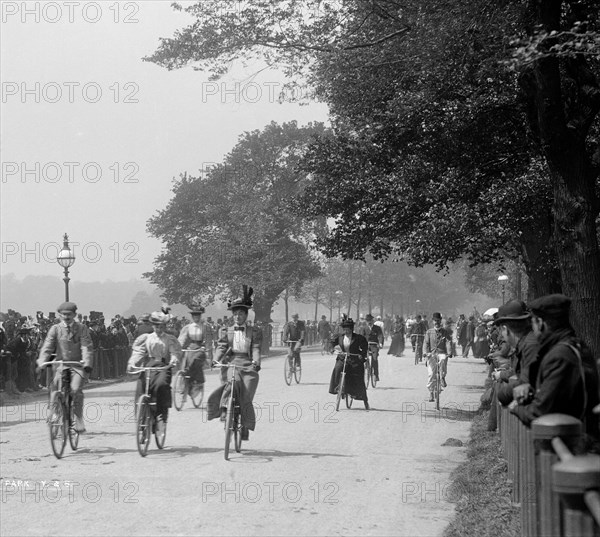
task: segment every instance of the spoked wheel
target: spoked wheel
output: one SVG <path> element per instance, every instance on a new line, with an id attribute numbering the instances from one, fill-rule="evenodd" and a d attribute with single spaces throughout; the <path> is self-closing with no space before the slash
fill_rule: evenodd
<path id="1" fill-rule="evenodd" d="M 68 433 L 70 445 L 73 451 L 77 450 L 78 446 L 79 437 L 80 433 L 75 429 L 76 423 L 76 418 L 74 412 L 73 402 L 72 398 L 69 405 L 70 409 L 70 417 L 68 425 Z"/>
<path id="2" fill-rule="evenodd" d="M 346 393 L 345 396 L 346 407 L 349 409 L 351 408 L 354 400 L 354 398 Z"/>
<path id="3" fill-rule="evenodd" d="M 137 405 L 136 434 L 136 441 L 138 450 L 142 458 L 146 456 L 152 432 L 151 428 L 152 426 L 152 419 L 149 398 L 147 395 L 141 395 L 139 399 Z"/>
<path id="4" fill-rule="evenodd" d="M 204 384 L 198 384 L 192 383 L 191 392 L 190 397 L 191 395 L 192 402 L 195 408 L 200 408 L 203 400 L 204 392 Z"/>
<path id="5" fill-rule="evenodd" d="M 291 385 L 292 378 L 293 374 L 292 369 L 291 369 L 288 357 L 286 355 L 285 359 L 284 370 L 284 375 L 285 381 L 288 386 Z"/>
<path id="6" fill-rule="evenodd" d="M 372 368 L 369 360 L 367 358 L 367 360 L 364 365 L 365 389 L 366 388 L 368 388 L 370 380 L 371 370 Z"/>
<path id="7" fill-rule="evenodd" d="M 438 372 L 436 376 L 436 381 L 435 398 L 436 410 L 440 410 L 440 400 L 441 382 L 439 372 L 439 363 L 438 366 Z"/>
<path id="8" fill-rule="evenodd" d="M 167 426 L 167 422 L 163 420 L 159 420 L 155 419 L 155 439 L 156 445 L 159 449 L 163 449 L 165 444 L 166 438 Z"/>
<path id="9" fill-rule="evenodd" d="M 187 395 L 187 384 L 185 375 L 183 371 L 178 371 L 175 376 L 175 379 L 173 385 L 173 394 L 174 406 L 177 411 L 181 410 L 185 402 Z"/>
<path id="10" fill-rule="evenodd" d="M 231 439 L 232 434 L 234 425 L 234 405 L 233 392 L 229 397 L 227 411 L 227 415 L 225 425 L 225 445 L 224 456 L 225 460 L 229 460 L 229 451 Z"/>
<path id="11" fill-rule="evenodd" d="M 340 382 L 338 386 L 338 388 L 336 400 L 336 411 L 339 411 L 339 408 L 343 394 L 344 385 L 345 381 L 345 373 L 342 373 L 340 378 Z"/>
<path id="12" fill-rule="evenodd" d="M 302 375 L 301 367 L 297 361 L 295 361 L 294 372 L 294 377 L 297 384 L 299 384 L 301 379 L 301 373 Z"/>
<path id="13" fill-rule="evenodd" d="M 60 459 L 62 457 L 67 440 L 68 418 L 64 411 L 63 400 L 62 394 L 59 392 L 54 392 L 51 397 L 49 408 L 49 414 L 48 421 L 52 450 L 56 458 Z"/>
<path id="14" fill-rule="evenodd" d="M 235 450 L 238 454 L 241 450 L 242 440 L 241 419 L 239 409 L 236 409 L 233 422 L 234 442 Z"/>
<path id="15" fill-rule="evenodd" d="M 371 386 L 376 389 L 377 381 L 373 366 L 372 368 L 371 366 L 370 376 Z"/>

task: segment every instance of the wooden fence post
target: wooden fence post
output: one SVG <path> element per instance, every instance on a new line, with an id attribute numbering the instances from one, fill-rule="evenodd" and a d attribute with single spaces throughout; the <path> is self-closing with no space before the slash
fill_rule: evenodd
<path id="1" fill-rule="evenodd" d="M 561 515 L 561 534 L 565 537 L 596 537 L 600 535 L 600 530 L 584 501 L 584 494 L 590 490 L 600 490 L 600 455 L 589 455 L 578 456 L 555 464 L 552 469 L 553 491 L 560 497 Z"/>
<path id="2" fill-rule="evenodd" d="M 560 534 L 559 497 L 552 492 L 552 466 L 558 459 L 551 444 L 552 438 L 559 437 L 570 444 L 575 442 L 580 438 L 582 425 L 579 420 L 571 416 L 563 414 L 548 414 L 534 420 L 531 425 L 534 440 L 535 476 L 535 485 L 538 523 L 537 534 L 544 537 L 558 537 Z"/>

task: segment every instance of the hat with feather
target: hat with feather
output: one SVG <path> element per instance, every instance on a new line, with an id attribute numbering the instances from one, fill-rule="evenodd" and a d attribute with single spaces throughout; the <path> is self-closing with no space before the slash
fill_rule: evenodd
<path id="1" fill-rule="evenodd" d="M 229 300 L 227 304 L 228 310 L 232 310 L 238 308 L 243 308 L 247 310 L 252 307 L 253 303 L 251 298 L 253 294 L 253 288 L 243 284 L 242 289 L 242 296 L 232 300 Z"/>

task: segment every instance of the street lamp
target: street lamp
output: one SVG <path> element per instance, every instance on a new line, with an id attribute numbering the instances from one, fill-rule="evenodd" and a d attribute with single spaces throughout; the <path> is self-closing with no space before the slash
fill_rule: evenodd
<path id="1" fill-rule="evenodd" d="M 68 236 L 65 232 L 63 242 L 63 249 L 59 253 L 57 259 L 57 263 L 64 268 L 64 273 L 65 277 L 62 279 L 65 283 L 65 299 L 68 303 L 69 299 L 69 291 L 68 284 L 70 280 L 69 275 L 68 269 L 73 265 L 75 261 L 75 257 L 69 247 Z"/>
<path id="2" fill-rule="evenodd" d="M 339 290 L 334 293 L 336 294 L 338 301 L 338 321 L 341 317 L 341 299 L 343 292 L 340 290 Z"/>
<path id="3" fill-rule="evenodd" d="M 505 287 L 506 283 L 509 279 L 507 275 L 501 275 L 498 277 L 498 281 L 502 286 L 502 303 L 504 306 L 505 302 Z"/>
<path id="4" fill-rule="evenodd" d="M 418 299 L 414 302 L 416 303 L 417 315 L 419 314 L 421 301 Z"/>

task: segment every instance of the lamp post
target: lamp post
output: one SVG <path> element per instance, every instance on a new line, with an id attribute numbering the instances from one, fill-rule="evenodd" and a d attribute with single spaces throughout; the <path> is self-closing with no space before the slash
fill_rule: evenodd
<path id="1" fill-rule="evenodd" d="M 63 280 L 65 283 L 65 299 L 68 303 L 69 299 L 69 289 L 68 285 L 70 280 L 69 275 L 69 268 L 73 265 L 75 261 L 75 257 L 69 247 L 68 236 L 65 232 L 63 242 L 63 249 L 59 253 L 57 259 L 57 263 L 64 268 L 64 276 Z"/>
<path id="2" fill-rule="evenodd" d="M 420 310 L 420 306 L 421 302 L 418 298 L 415 302 L 416 304 L 416 310 L 417 310 L 416 314 L 419 315 Z"/>
<path id="3" fill-rule="evenodd" d="M 509 279 L 507 275 L 501 275 L 498 277 L 498 281 L 502 286 L 502 305 L 506 304 L 505 303 L 505 287 L 506 283 Z"/>
<path id="4" fill-rule="evenodd" d="M 338 301 L 338 322 L 341 317 L 341 299 L 343 292 L 340 290 L 339 290 L 334 293 L 336 294 Z"/>

